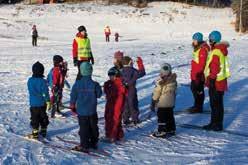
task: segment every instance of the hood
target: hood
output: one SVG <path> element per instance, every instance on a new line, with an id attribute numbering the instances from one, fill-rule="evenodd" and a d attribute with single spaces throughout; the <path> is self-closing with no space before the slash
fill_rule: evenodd
<path id="1" fill-rule="evenodd" d="M 226 57 L 228 53 L 228 49 L 226 49 L 230 46 L 228 42 L 219 42 L 221 43 L 216 43 L 213 48 L 216 49 L 222 50 L 220 51 L 223 53 Z"/>
<path id="2" fill-rule="evenodd" d="M 177 74 L 176 73 L 172 73 L 170 76 L 165 79 L 160 79 L 159 84 L 162 85 L 166 84 L 175 83 L 176 82 Z"/>

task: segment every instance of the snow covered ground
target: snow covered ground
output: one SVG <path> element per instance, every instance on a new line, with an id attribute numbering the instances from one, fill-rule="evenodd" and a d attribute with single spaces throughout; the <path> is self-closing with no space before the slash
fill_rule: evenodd
<path id="1" fill-rule="evenodd" d="M 223 34 L 223 39 L 229 41 L 231 46 L 229 52 L 232 76 L 229 80 L 229 90 L 225 97 L 225 108 L 226 112 L 224 126 L 226 130 L 234 131 L 248 136 L 248 102 L 247 53 L 248 36 L 240 36 L 234 32 L 232 23 L 234 19 L 231 9 L 211 9 L 167 2 L 167 3 L 150 3 L 147 9 L 137 9 L 126 6 L 106 6 L 89 3 L 81 4 L 41 5 L 27 6 L 23 5 L 5 6 L 0 6 L 0 131 L 0 164 L 131 164 L 248 164 L 248 137 L 224 133 L 205 132 L 177 127 L 177 136 L 168 140 L 159 140 L 144 136 L 156 128 L 156 118 L 142 123 L 138 129 L 131 129 L 125 132 L 126 142 L 121 145 L 108 145 L 100 143 L 100 147 L 112 154 L 110 158 L 96 158 L 80 154 L 73 153 L 45 146 L 41 144 L 24 140 L 19 136 L 31 132 L 29 125 L 30 119 L 26 82 L 31 73 L 31 65 L 38 60 L 46 66 L 46 75 L 52 66 L 52 58 L 54 54 L 61 54 L 69 63 L 69 80 L 71 84 L 75 81 L 77 69 L 73 67 L 71 57 L 71 44 L 77 27 L 82 24 L 86 26 L 92 43 L 92 47 L 96 62 L 94 66 L 94 79 L 102 83 L 107 80 L 107 71 L 112 65 L 113 53 L 117 50 L 121 50 L 134 58 L 141 54 L 144 61 L 147 72 L 146 76 L 138 82 L 141 118 L 149 111 L 149 105 L 154 81 L 157 77 L 160 64 L 167 62 L 172 64 L 177 75 L 179 84 L 175 111 L 180 111 L 192 105 L 192 97 L 188 86 L 182 85 L 189 83 L 189 75 L 191 55 L 191 37 L 194 32 L 199 31 L 203 32 L 206 38 L 209 32 L 215 29 L 220 30 Z M 69 145 L 57 140 L 56 135 L 67 139 L 79 141 L 77 119 L 68 114 L 68 118 L 50 120 L 48 135 L 54 143 L 64 146 Z M 176 123 L 187 123 L 200 125 L 208 123 L 210 115 L 206 114 L 193 115 L 177 113 L 176 118 Z M 113 33 L 118 31 L 121 36 L 119 44 L 113 42 L 104 43 L 103 29 L 107 24 L 111 27 Z M 37 25 L 41 38 L 38 42 L 39 47 L 31 47 L 30 31 L 33 24 Z M 99 101 L 98 109 L 99 117 L 103 116 L 105 100 L 103 96 Z M 101 135 L 104 135 L 104 121 L 100 120 L 99 124 Z M 64 102 L 68 104 L 69 92 L 65 91 Z M 210 110 L 208 96 L 205 101 L 205 109 Z"/>

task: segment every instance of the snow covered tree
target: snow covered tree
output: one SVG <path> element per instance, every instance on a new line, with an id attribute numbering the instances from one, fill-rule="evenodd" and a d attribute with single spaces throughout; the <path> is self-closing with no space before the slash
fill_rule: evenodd
<path id="1" fill-rule="evenodd" d="M 248 0 L 233 0 L 232 6 L 233 10 L 236 15 L 235 30 L 237 31 L 244 32 L 248 31 Z"/>

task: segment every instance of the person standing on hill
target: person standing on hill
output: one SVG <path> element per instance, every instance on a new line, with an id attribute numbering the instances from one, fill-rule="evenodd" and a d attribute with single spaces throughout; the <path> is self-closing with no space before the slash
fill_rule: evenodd
<path id="1" fill-rule="evenodd" d="M 207 57 L 210 50 L 209 46 L 208 45 L 204 40 L 203 42 L 203 34 L 199 32 L 197 32 L 192 36 L 193 41 L 192 45 L 194 50 L 193 51 L 193 58 L 191 62 L 191 89 L 194 99 L 194 105 L 190 108 L 187 110 L 191 113 L 202 113 L 205 96 L 204 91 L 204 84 L 205 80 L 204 75 L 204 70 L 206 63 Z"/>
<path id="2" fill-rule="evenodd" d="M 227 89 L 227 80 L 230 76 L 230 72 L 228 60 L 228 51 L 229 43 L 225 42 L 221 42 L 221 33 L 218 31 L 212 31 L 209 35 L 209 40 L 211 48 L 211 51 L 208 57 L 204 73 L 206 80 L 206 85 L 209 89 L 209 93 L 211 110 L 211 119 L 210 123 L 204 126 L 203 125 L 203 129 L 217 131 L 222 131 L 223 129 L 224 108 L 223 101 L 224 94 Z"/>
<path id="3" fill-rule="evenodd" d="M 38 32 L 36 26 L 37 25 L 33 25 L 31 33 L 32 37 L 32 44 L 33 46 L 37 46 L 37 44 Z"/>
<path id="4" fill-rule="evenodd" d="M 92 66 L 94 63 L 94 58 L 92 53 L 90 40 L 88 37 L 86 28 L 83 26 L 79 26 L 78 29 L 78 34 L 77 32 L 76 37 L 73 41 L 73 46 L 72 44 L 73 50 L 72 48 L 73 60 L 74 66 L 78 67 L 78 71 L 77 78 L 75 79 L 79 80 L 82 77 L 80 73 L 80 67 L 81 63 L 86 62 L 91 62 Z"/>
<path id="5" fill-rule="evenodd" d="M 104 30 L 106 41 L 106 42 L 110 42 L 110 39 L 111 31 L 109 26 L 106 26 Z"/>

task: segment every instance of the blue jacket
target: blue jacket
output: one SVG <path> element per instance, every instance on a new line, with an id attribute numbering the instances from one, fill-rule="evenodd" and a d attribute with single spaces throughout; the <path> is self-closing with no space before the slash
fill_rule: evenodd
<path id="1" fill-rule="evenodd" d="M 100 98 L 102 95 L 102 90 L 100 84 L 92 80 L 91 76 L 82 76 L 82 78 L 81 79 L 76 81 L 72 88 L 71 95 L 70 93 L 71 98 L 70 99 L 70 104 L 72 105 L 76 105 L 76 109 L 79 116 L 90 116 L 96 114 L 97 104 L 97 98 Z"/>
<path id="2" fill-rule="evenodd" d="M 29 96 L 30 106 L 33 107 L 40 107 L 45 106 L 47 101 L 51 101 L 50 100 L 49 92 L 46 80 L 42 78 L 32 77 L 30 77 L 27 84 L 28 86 Z"/>

